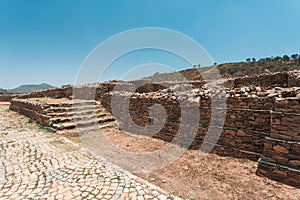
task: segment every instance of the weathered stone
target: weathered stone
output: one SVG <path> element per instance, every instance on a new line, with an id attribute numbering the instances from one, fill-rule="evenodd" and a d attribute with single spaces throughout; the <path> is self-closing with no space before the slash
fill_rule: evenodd
<path id="1" fill-rule="evenodd" d="M 282 178 L 287 178 L 287 172 L 286 171 L 276 170 L 275 169 L 274 174 L 275 174 Z"/>
<path id="2" fill-rule="evenodd" d="M 277 145 L 273 147 L 274 150 L 281 153 L 286 154 L 290 153 L 289 152 L 289 150 L 288 150 L 282 146 L 278 145 Z"/>
<path id="3" fill-rule="evenodd" d="M 297 166 L 299 166 L 300 168 L 300 160 L 291 160 L 287 163 Z"/>
<path id="4" fill-rule="evenodd" d="M 245 131 L 239 130 L 237 132 L 238 137 L 239 136 L 246 136 L 247 134 Z"/>
<path id="5" fill-rule="evenodd" d="M 273 123 L 271 124 L 280 125 L 281 120 L 279 119 L 272 119 L 271 123 L 272 122 Z"/>
<path id="6" fill-rule="evenodd" d="M 270 143 L 266 143 L 265 141 L 264 146 L 264 148 L 267 149 L 272 149 L 273 145 Z"/>

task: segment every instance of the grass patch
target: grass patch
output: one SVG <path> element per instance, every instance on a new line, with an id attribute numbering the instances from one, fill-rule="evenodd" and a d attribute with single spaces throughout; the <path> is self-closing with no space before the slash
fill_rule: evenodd
<path id="1" fill-rule="evenodd" d="M 46 127 L 42 125 L 38 124 L 37 125 L 38 129 L 44 132 L 49 133 L 54 133 L 54 131 L 53 130 Z"/>
<path id="2" fill-rule="evenodd" d="M 42 125 L 38 124 L 37 125 L 40 130 L 44 130 L 46 128 Z"/>

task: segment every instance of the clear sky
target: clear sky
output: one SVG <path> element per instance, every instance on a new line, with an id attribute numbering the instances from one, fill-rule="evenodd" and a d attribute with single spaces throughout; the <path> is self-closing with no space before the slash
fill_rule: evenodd
<path id="1" fill-rule="evenodd" d="M 220 63 L 244 60 L 249 57 L 263 57 L 297 53 L 300 53 L 300 0 L 148 0 L 38 0 L 0 0 L 0 88 L 14 88 L 21 84 L 40 83 L 44 82 L 58 86 L 63 84 L 74 83 L 77 73 L 81 64 L 90 51 L 96 47 L 100 42 L 113 35 L 129 29 L 143 27 L 162 27 L 176 30 L 193 38 L 202 45 L 216 62 Z M 136 61 L 137 56 L 130 56 L 122 62 L 116 62 L 114 70 L 106 75 L 105 79 L 116 79 L 134 65 L 157 61 L 152 59 L 156 52 L 148 52 L 150 56 L 144 60 Z M 184 64 L 168 55 L 161 54 L 158 60 L 170 58 L 169 63 L 177 70 L 185 68 Z"/>

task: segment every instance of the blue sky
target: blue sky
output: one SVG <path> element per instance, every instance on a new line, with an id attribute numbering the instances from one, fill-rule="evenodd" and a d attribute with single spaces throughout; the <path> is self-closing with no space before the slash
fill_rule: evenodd
<path id="1" fill-rule="evenodd" d="M 130 29 L 144 27 L 162 27 L 172 29 L 183 33 L 191 37 L 204 47 L 214 60 L 219 63 L 244 60 L 248 57 L 262 57 L 298 53 L 300 53 L 300 0 L 161 0 L 153 0 L 149 1 L 137 0 L 42 0 L 0 0 L 0 88 L 12 88 L 22 84 L 39 83 L 44 82 L 58 86 L 63 84 L 74 83 L 79 68 L 85 58 L 100 42 L 117 33 Z M 156 62 L 171 65 L 176 71 L 190 66 L 179 60 L 160 52 L 145 51 L 142 56 L 138 54 L 122 58 L 118 60 L 102 80 L 119 78 L 134 66 L 150 62 Z"/>

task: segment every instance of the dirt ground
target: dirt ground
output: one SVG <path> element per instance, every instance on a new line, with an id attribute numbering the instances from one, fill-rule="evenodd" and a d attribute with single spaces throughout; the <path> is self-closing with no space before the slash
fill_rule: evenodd
<path id="1" fill-rule="evenodd" d="M 258 199 L 300 199 L 300 189 L 294 188 L 255 174 L 258 162 L 251 161 L 246 159 L 240 159 L 229 157 L 221 157 L 215 154 L 210 154 L 202 158 L 199 157 L 199 151 L 195 150 L 187 150 L 183 155 L 170 165 L 160 170 L 147 174 L 135 174 L 171 193 L 184 199 L 223 199 L 243 199 L 247 200 Z M 133 152 L 147 152 L 156 150 L 164 146 L 166 142 L 156 139 L 137 136 L 122 132 L 116 129 L 104 129 L 105 133 L 112 143 L 122 149 Z"/>

